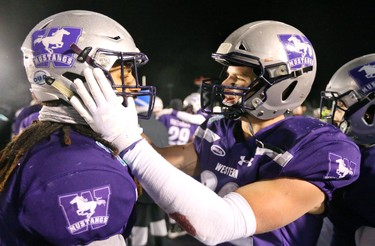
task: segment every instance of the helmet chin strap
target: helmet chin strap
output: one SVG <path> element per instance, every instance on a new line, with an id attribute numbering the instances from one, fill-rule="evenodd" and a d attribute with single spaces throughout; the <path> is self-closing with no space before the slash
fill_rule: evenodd
<path id="1" fill-rule="evenodd" d="M 82 63 L 87 62 L 89 65 L 94 66 L 94 61 L 89 55 L 92 49 L 92 47 L 85 47 L 83 50 L 78 47 L 77 45 L 73 43 L 70 47 L 73 52 L 78 55 L 77 60 L 78 62 Z"/>
<path id="2" fill-rule="evenodd" d="M 343 121 L 339 123 L 339 129 L 344 133 L 346 133 L 348 129 L 349 125 L 348 121 L 344 120 Z"/>
<path id="3" fill-rule="evenodd" d="M 246 111 L 238 104 L 234 104 L 236 105 L 231 105 L 233 106 L 223 108 L 224 112 L 229 112 L 225 114 L 224 113 L 224 117 L 228 119 L 237 119 L 246 114 Z"/>
<path id="4" fill-rule="evenodd" d="M 245 113 L 244 112 L 243 117 L 247 119 L 247 121 L 249 124 L 248 129 L 250 133 L 251 136 L 255 136 L 255 133 L 253 125 L 251 120 L 251 116 L 247 113 Z"/>
<path id="5" fill-rule="evenodd" d="M 227 108 L 225 109 L 232 112 L 228 113 L 230 114 L 225 114 L 224 117 L 228 119 L 238 119 L 241 117 L 242 117 L 246 118 L 249 123 L 249 131 L 251 135 L 252 136 L 256 135 L 255 134 L 253 126 L 251 121 L 249 117 L 250 116 L 238 103 Z"/>

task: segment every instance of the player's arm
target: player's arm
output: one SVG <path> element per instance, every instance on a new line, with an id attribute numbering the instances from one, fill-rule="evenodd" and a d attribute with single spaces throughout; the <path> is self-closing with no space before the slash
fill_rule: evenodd
<path id="1" fill-rule="evenodd" d="M 321 211 L 324 195 L 320 190 L 308 182 L 294 179 L 281 179 L 257 182 L 240 188 L 235 192 L 230 193 L 223 197 L 219 196 L 207 187 L 175 168 L 144 140 L 140 136 L 135 107 L 132 98 L 128 98 L 128 107 L 123 107 L 116 97 L 103 73 L 99 70 L 94 70 L 95 79 L 90 70 L 85 70 L 85 77 L 89 84 L 91 96 L 81 81 L 77 81 L 77 91 L 83 101 L 86 108 L 75 98 L 71 98 L 71 103 L 87 122 L 106 139 L 114 144 L 122 151 L 121 155 L 123 159 L 129 166 L 132 172 L 156 203 L 175 219 L 188 232 L 206 244 L 213 245 L 267 231 L 286 225 L 308 212 L 317 213 Z M 185 158 L 190 158 L 186 153 Z M 174 153 L 178 156 L 182 153 Z M 183 149 L 179 149 L 183 151 L 190 152 Z M 125 121 L 128 125 L 124 126 Z"/>
<path id="2" fill-rule="evenodd" d="M 215 245 L 219 243 L 250 236 L 254 234 L 256 227 L 256 220 L 253 212 L 249 204 L 243 196 L 238 193 L 232 192 L 222 198 L 207 187 L 174 167 L 168 162 L 148 144 L 144 139 L 128 147 L 130 149 L 121 153 L 123 160 L 128 163 L 133 174 L 156 203 L 184 228 L 187 232 L 199 240 L 208 245 Z"/>
<path id="3" fill-rule="evenodd" d="M 156 116 L 157 120 L 161 116 L 165 114 L 171 114 L 176 115 L 177 118 L 183 121 L 187 122 L 191 124 L 199 125 L 203 123 L 206 119 L 203 115 L 199 114 L 193 114 L 183 111 L 176 110 L 169 108 L 168 109 L 164 109 L 157 113 Z"/>
<path id="4" fill-rule="evenodd" d="M 137 114 L 133 98 L 128 98 L 127 107 L 122 106 L 122 98 L 117 97 L 104 74 L 100 69 L 85 69 L 84 74 L 89 88 L 89 92 L 80 79 L 75 80 L 75 91 L 79 97 L 74 96 L 70 97 L 70 103 L 90 126 L 94 130 L 101 134 L 103 138 L 115 145 L 121 151 L 121 156 L 128 165 L 133 174 L 157 204 L 173 217 L 189 233 L 208 245 L 212 245 L 251 235 L 255 232 L 256 224 L 254 214 L 248 202 L 239 194 L 232 192 L 222 198 L 202 184 L 173 166 L 165 159 L 149 144 L 141 136 L 141 129 L 138 124 Z"/>
<path id="5" fill-rule="evenodd" d="M 324 203 L 325 195 L 318 187 L 304 180 L 288 178 L 281 178 L 270 180 L 258 181 L 242 187 L 235 191 L 246 199 L 254 212 L 257 224 L 256 233 L 261 233 L 273 230 L 284 226 L 292 222 L 307 213 L 320 214 L 324 212 Z"/>
<path id="6" fill-rule="evenodd" d="M 181 170 L 187 174 L 193 176 L 199 174 L 199 168 L 197 155 L 195 151 L 194 146 L 192 142 L 190 142 L 184 145 L 172 145 L 165 147 L 159 147 L 153 144 L 150 138 L 143 133 L 141 137 L 145 138 L 148 143 L 161 155 L 170 163 L 177 168 Z"/>
<path id="7" fill-rule="evenodd" d="M 206 119 L 203 115 L 199 114 L 192 114 L 187 112 L 181 111 L 177 111 L 176 113 L 176 117 L 181 120 L 192 124 L 199 125 L 203 123 Z"/>
<path id="8" fill-rule="evenodd" d="M 189 143 L 182 145 L 173 145 L 166 147 L 160 148 L 153 145 L 154 149 L 170 163 L 177 168 L 188 174 L 192 176 L 199 174 L 199 169 L 197 153 L 195 151 L 193 143 L 189 141 Z"/>
<path id="9" fill-rule="evenodd" d="M 314 185 L 306 181 L 288 178 L 260 181 L 244 186 L 222 198 L 203 185 L 185 175 L 172 167 L 159 155 L 151 150 L 145 141 L 141 141 L 131 150 L 124 154 L 123 159 L 132 166 L 133 173 L 154 200 L 186 230 L 200 240 L 206 243 L 218 243 L 249 236 L 254 234 L 267 232 L 285 226 L 307 213 L 319 214 L 325 210 L 323 204 L 325 197 L 322 191 Z"/>

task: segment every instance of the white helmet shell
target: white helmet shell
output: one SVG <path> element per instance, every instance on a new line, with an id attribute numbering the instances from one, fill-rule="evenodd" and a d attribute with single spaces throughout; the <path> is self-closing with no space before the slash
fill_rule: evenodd
<path id="1" fill-rule="evenodd" d="M 127 30 L 114 20 L 104 15 L 94 12 L 82 10 L 72 10 L 59 13 L 46 18 L 36 25 L 30 32 L 23 43 L 22 48 L 27 77 L 31 85 L 31 89 L 39 101 L 47 101 L 61 99 L 67 101 L 67 97 L 58 91 L 58 90 L 47 84 L 45 80 L 46 76 L 51 76 L 61 81 L 67 88 L 71 88 L 72 77 L 83 76 L 83 69 L 93 65 L 86 62 L 80 62 L 77 60 L 78 54 L 71 49 L 71 45 L 74 44 L 82 50 L 88 47 L 86 57 L 90 57 L 96 65 L 107 71 L 112 67 L 115 61 L 119 58 L 118 55 L 113 55 L 110 51 L 120 52 L 122 57 L 125 53 L 133 54 L 141 54 Z M 100 49 L 109 51 L 110 52 L 97 52 Z"/>
<path id="2" fill-rule="evenodd" d="M 187 96 L 183 101 L 183 106 L 184 108 L 190 105 L 192 105 L 194 114 L 195 112 L 196 114 L 201 107 L 200 93 L 196 92 L 194 92 Z"/>
<path id="3" fill-rule="evenodd" d="M 375 60 L 375 54 L 369 54 L 353 59 L 342 66 L 334 73 L 326 87 L 326 90 L 322 96 L 330 97 L 331 99 L 343 102 L 347 110 L 345 111 L 344 120 L 339 126 L 341 130 L 349 136 L 353 138 L 355 142 L 365 145 L 375 143 Z M 333 118 L 336 110 L 332 110 Z"/>
<path id="4" fill-rule="evenodd" d="M 303 33 L 294 27 L 281 22 L 269 20 L 263 20 L 249 23 L 239 28 L 229 35 L 212 56 L 218 62 L 226 66 L 249 66 L 258 69 L 263 73 L 259 76 L 265 82 L 263 87 L 246 99 L 244 110 L 255 117 L 264 120 L 270 119 L 288 112 L 302 104 L 310 92 L 315 77 L 317 66 L 315 52 L 311 43 Z"/>

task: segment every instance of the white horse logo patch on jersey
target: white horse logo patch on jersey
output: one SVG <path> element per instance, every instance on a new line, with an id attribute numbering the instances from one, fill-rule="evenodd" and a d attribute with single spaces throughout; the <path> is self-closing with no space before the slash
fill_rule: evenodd
<path id="1" fill-rule="evenodd" d="M 330 178 L 339 179 L 345 178 L 348 176 L 353 176 L 355 172 L 356 167 L 356 163 L 349 161 L 349 160 L 338 155 L 333 153 L 329 153 L 329 158 L 328 156 L 329 162 L 329 170 L 326 176 L 326 178 Z"/>
<path id="2" fill-rule="evenodd" d="M 60 206 L 65 217 L 67 222 L 67 230 L 73 235 L 82 233 L 89 230 L 94 230 L 102 227 L 107 225 L 109 218 L 108 209 L 111 190 L 109 185 L 105 185 L 107 186 L 93 188 L 88 190 L 84 190 L 78 191 L 74 193 L 61 195 L 58 197 Z"/>
<path id="3" fill-rule="evenodd" d="M 349 174 L 352 175 L 353 175 L 353 171 L 348 167 L 347 166 L 344 161 L 343 159 L 339 159 L 335 161 L 338 163 L 338 167 L 336 171 L 336 172 L 339 176 L 339 178 L 342 178 Z"/>
<path id="4" fill-rule="evenodd" d="M 81 216 L 86 216 L 87 219 L 89 219 L 95 212 L 97 205 L 105 205 L 106 203 L 106 201 L 97 197 L 96 201 L 87 201 L 89 200 L 85 198 L 77 195 L 75 198 L 70 201 L 70 204 L 75 204 L 77 205 L 77 209 L 76 213 Z"/>

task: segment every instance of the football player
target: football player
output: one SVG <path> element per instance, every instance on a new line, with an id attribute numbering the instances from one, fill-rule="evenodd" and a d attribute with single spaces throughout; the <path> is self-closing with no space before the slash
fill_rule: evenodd
<path id="1" fill-rule="evenodd" d="M 359 145 L 361 152 L 360 176 L 355 182 L 334 192 L 333 199 L 328 211 L 328 216 L 333 225 L 333 233 L 331 245 L 358 245 L 372 245 L 375 241 L 375 195 L 373 191 L 375 190 L 375 168 L 374 164 L 375 158 L 375 148 L 373 147 L 375 143 L 375 89 L 374 85 L 375 65 L 375 54 L 369 54 L 353 59 L 345 64 L 337 70 L 322 93 L 321 108 L 326 107 L 330 109 L 330 114 L 321 117 L 339 128 Z"/>
<path id="2" fill-rule="evenodd" d="M 129 166 L 134 174 L 155 201 L 190 234 L 208 245 L 224 244 L 233 245 L 316 245 L 327 204 L 331 201 L 333 190 L 350 184 L 357 179 L 359 173 L 360 153 L 357 145 L 337 128 L 310 117 L 284 117 L 285 113 L 290 112 L 305 100 L 313 84 L 317 67 L 315 54 L 312 44 L 302 32 L 290 25 L 276 21 L 267 20 L 252 22 L 239 28 L 229 35 L 212 56 L 215 60 L 224 66 L 226 76 L 223 81 L 205 81 L 202 85 L 202 109 L 208 113 L 217 114 L 204 122 L 197 131 L 193 143 L 172 146 L 155 150 L 137 133 L 136 114 L 133 101 L 130 97 L 125 108 L 119 102 L 114 106 L 115 96 L 100 69 L 84 70 L 91 86 L 88 92 L 79 79 L 75 80 L 78 93 L 83 102 L 73 95 L 71 102 L 89 124 L 106 139 L 112 142 L 122 151 L 120 155 Z M 120 125 L 124 119 L 131 119 L 135 121 L 132 127 Z M 195 176 L 201 183 L 177 169 L 175 167 Z M 107 124 L 115 125 L 117 130 L 101 127 Z"/>
<path id="3" fill-rule="evenodd" d="M 148 61 L 147 56 L 140 52 L 127 30 L 113 19 L 99 13 L 80 10 L 71 10 L 50 16 L 38 23 L 27 36 L 22 46 L 24 64 L 33 95 L 43 105 L 39 113 L 38 122 L 25 129 L 6 146 L 0 154 L 0 245 L 84 245 L 96 242 L 112 245 L 126 245 L 123 235 L 129 235 L 134 219 L 133 209 L 137 196 L 137 187 L 128 167 L 121 158 L 115 157 L 118 150 L 114 145 L 93 131 L 69 103 L 69 99 L 74 93 L 73 79 L 83 78 L 84 68 L 97 68 L 104 73 L 111 89 L 116 91 L 119 97 L 134 96 L 141 91 L 153 98 L 155 90 L 151 87 L 143 88 L 138 83 L 137 68 Z M 125 120 L 124 125 L 130 124 Z"/>

